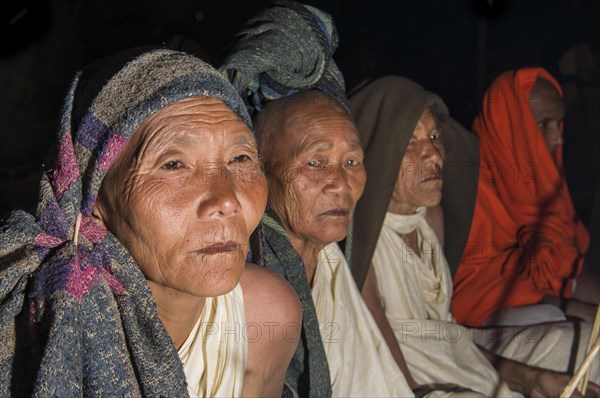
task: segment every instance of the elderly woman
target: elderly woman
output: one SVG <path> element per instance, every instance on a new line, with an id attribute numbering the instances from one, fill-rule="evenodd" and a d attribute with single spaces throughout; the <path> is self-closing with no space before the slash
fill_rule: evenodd
<path id="1" fill-rule="evenodd" d="M 477 150 L 476 139 L 449 117 L 447 108 L 441 99 L 410 80 L 395 76 L 388 76 L 365 85 L 351 97 L 351 105 L 365 150 L 365 165 L 369 178 L 365 194 L 358 203 L 355 219 L 355 244 L 353 248 L 353 271 L 364 298 L 396 358 L 407 363 L 404 372 L 416 393 L 431 396 L 510 396 L 514 395 L 500 379 L 493 367 L 471 341 L 467 330 L 455 324 L 449 308 L 452 289 L 450 272 L 437 236 L 443 236 L 442 228 L 432 229 L 426 218 L 428 207 L 438 212 L 442 194 L 442 171 L 445 155 L 443 139 L 450 149 L 468 154 L 468 149 Z M 473 205 L 476 182 L 464 175 L 463 207 L 468 213 L 469 201 Z"/>
<path id="2" fill-rule="evenodd" d="M 293 280 L 298 293 L 315 310 L 317 322 L 304 326 L 320 330 L 330 371 L 333 396 L 405 396 L 410 392 L 385 343 L 357 290 L 344 256 L 336 242 L 344 239 L 350 226 L 355 205 L 363 190 L 365 179 L 361 149 L 356 128 L 349 114 L 336 100 L 321 92 L 308 91 L 295 94 L 270 104 L 258 117 L 257 128 L 260 149 L 267 164 L 267 177 L 270 189 L 268 210 L 263 220 L 264 249 L 268 252 L 265 265 Z"/>
<path id="3" fill-rule="evenodd" d="M 335 26 L 328 15 L 311 7 L 291 2 L 279 2 L 278 6 L 271 8 L 249 22 L 249 28 L 240 34 L 241 39 L 222 67 L 256 113 L 255 119 L 260 152 L 264 159 L 269 189 L 268 208 L 260 226 L 261 244 L 256 250 L 263 253 L 262 264 L 284 276 L 294 288 L 301 301 L 303 309 L 302 341 L 289 367 L 286 382 L 291 390 L 301 396 L 382 396 L 406 397 L 412 394 L 354 284 L 346 259 L 337 243 L 345 238 L 350 228 L 355 204 L 363 191 L 365 176 L 358 133 L 348 110 L 342 77 L 331 56 L 337 44 Z"/>
<path id="4" fill-rule="evenodd" d="M 161 49 L 146 52 L 139 50 L 127 51 L 91 65 L 76 77 L 66 102 L 56 154 L 42 177 L 39 203 L 35 216 L 15 211 L 2 226 L 1 247 L 1 382 L 2 395 L 82 396 L 206 396 L 277 395 L 281 393 L 286 368 L 297 342 L 279 326 L 299 322 L 299 306 L 293 291 L 280 277 L 245 262 L 249 237 L 261 218 L 266 200 L 266 186 L 248 116 L 237 93 L 221 75 L 203 62 L 187 54 Z M 256 337 L 261 325 L 271 325 L 272 339 Z"/>
<path id="5" fill-rule="evenodd" d="M 449 116 L 447 108 L 441 99 L 410 80 L 395 76 L 389 76 L 367 84 L 351 97 L 351 107 L 361 134 L 361 140 L 365 148 L 365 168 L 372 177 L 368 181 L 365 194 L 358 203 L 355 217 L 354 274 L 367 304 L 412 387 L 420 393 L 478 396 L 510 396 L 514 395 L 500 379 L 489 361 L 495 364 L 512 389 L 526 395 L 558 396 L 569 380 L 568 376 L 529 367 L 521 363 L 497 357 L 483 349 L 483 356 L 472 340 L 472 331 L 456 324 L 450 310 L 452 291 L 450 272 L 440 242 L 445 224 L 456 227 L 453 219 L 426 218 L 430 209 L 440 212 L 438 206 L 441 201 L 444 215 L 458 212 L 473 213 L 476 185 L 466 171 L 477 159 L 477 139 Z M 442 172 L 445 163 L 453 169 Z M 462 225 L 462 236 L 469 231 Z"/>

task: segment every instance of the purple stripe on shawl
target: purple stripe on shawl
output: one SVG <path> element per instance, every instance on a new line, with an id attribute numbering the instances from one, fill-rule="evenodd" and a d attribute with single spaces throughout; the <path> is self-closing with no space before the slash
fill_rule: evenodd
<path id="1" fill-rule="evenodd" d="M 111 290 L 116 294 L 125 294 L 125 289 L 117 279 L 113 276 L 112 265 L 112 257 L 111 255 L 104 245 L 97 245 L 94 250 L 94 255 L 98 257 L 97 263 L 101 264 L 100 270 Z"/>
<path id="2" fill-rule="evenodd" d="M 81 206 L 81 214 L 85 216 L 92 214 L 93 207 L 95 203 L 96 199 L 96 195 L 92 192 L 86 192 L 88 193 L 84 193 Z"/>
<path id="3" fill-rule="evenodd" d="M 44 259 L 47 254 L 49 253 L 50 249 L 40 246 L 36 245 L 35 247 L 35 251 L 37 255 L 40 262 Z"/>
<path id="4" fill-rule="evenodd" d="M 99 279 L 98 269 L 89 263 L 84 269 L 80 269 L 79 265 L 77 261 L 73 261 L 71 264 L 71 270 L 68 275 L 68 281 L 66 285 L 66 291 L 81 300 L 84 294 L 89 292 Z"/>
<path id="5" fill-rule="evenodd" d="M 46 233 L 62 240 L 66 240 L 69 232 L 70 226 L 55 199 L 51 197 L 46 207 L 41 214 L 39 223 L 45 232 Z"/>
<path id="6" fill-rule="evenodd" d="M 52 177 L 54 190 L 56 198 L 60 200 L 64 194 L 79 177 L 80 173 L 75 154 L 70 132 L 69 130 L 62 138 L 60 144 L 58 156 L 57 167 L 54 171 Z"/>
<path id="7" fill-rule="evenodd" d="M 98 142 L 104 140 L 108 136 L 109 130 L 107 126 L 103 122 L 96 118 L 94 114 L 89 111 L 82 120 L 76 135 L 75 139 L 77 143 L 89 150 L 92 151 L 96 148 Z"/>
<path id="8" fill-rule="evenodd" d="M 33 298 L 46 298 L 51 296 L 55 291 L 63 290 L 67 283 L 69 272 L 71 265 L 68 259 L 52 264 L 52 267 L 46 267 L 39 269 L 33 286 Z"/>
<path id="9" fill-rule="evenodd" d="M 95 222 L 92 217 L 83 216 L 80 228 L 80 233 L 88 239 L 91 243 L 96 244 L 102 240 L 107 234 L 107 230 L 103 228 Z"/>
<path id="10" fill-rule="evenodd" d="M 113 162 L 120 150 L 123 145 L 127 140 L 121 136 L 117 136 L 113 135 L 109 139 L 105 146 L 104 145 L 103 151 L 99 158 L 99 168 L 103 171 L 107 171 Z"/>
<path id="11" fill-rule="evenodd" d="M 36 246 L 40 246 L 44 248 L 52 248 L 56 247 L 61 244 L 64 240 L 48 234 L 41 232 L 35 237 L 35 241 L 34 242 Z"/>

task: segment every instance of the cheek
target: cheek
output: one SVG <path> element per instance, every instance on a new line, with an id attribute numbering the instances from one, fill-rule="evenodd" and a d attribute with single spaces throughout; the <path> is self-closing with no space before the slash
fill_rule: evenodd
<path id="1" fill-rule="evenodd" d="M 149 183 L 140 185 L 131 190 L 129 197 L 130 211 L 128 217 L 137 240 L 145 239 L 146 243 L 158 248 L 169 246 L 174 240 L 178 240 L 186 230 L 189 211 L 184 211 L 190 208 L 188 199 L 189 193 L 185 188 L 177 190 L 159 183 Z"/>
<path id="2" fill-rule="evenodd" d="M 310 191 L 307 190 L 305 182 L 301 178 L 297 178 L 296 180 L 287 184 L 284 188 L 285 193 L 283 205 L 284 205 L 289 216 L 295 219 L 296 223 L 307 214 L 307 207 L 305 204 L 310 201 Z"/>
<path id="3" fill-rule="evenodd" d="M 248 183 L 243 185 L 240 190 L 240 194 L 243 198 L 244 205 L 243 208 L 245 213 L 244 217 L 249 231 L 254 230 L 259 223 L 266 206 L 267 198 L 267 183 L 264 176 L 260 176 L 252 181 L 252 183 Z"/>
<path id="4" fill-rule="evenodd" d="M 397 182 L 395 190 L 396 195 L 404 201 L 409 201 L 415 192 L 416 188 L 417 173 L 414 169 L 409 173 L 405 173 L 400 176 Z"/>
<path id="5" fill-rule="evenodd" d="M 350 184 L 355 205 L 356 203 L 363 193 L 366 182 L 367 177 L 366 172 L 363 168 L 352 173 L 349 179 L 349 184 Z"/>
<path id="6" fill-rule="evenodd" d="M 314 225 L 314 207 L 319 205 L 318 191 L 310 180 L 307 182 L 305 176 L 300 175 L 292 182 L 285 186 L 285 201 L 281 203 L 285 210 L 288 226 L 297 233 L 301 235 L 305 233 Z"/>
<path id="7" fill-rule="evenodd" d="M 444 162 L 446 153 L 445 148 L 442 142 L 440 141 L 436 141 L 436 147 L 439 153 L 440 158 L 442 163 Z"/>

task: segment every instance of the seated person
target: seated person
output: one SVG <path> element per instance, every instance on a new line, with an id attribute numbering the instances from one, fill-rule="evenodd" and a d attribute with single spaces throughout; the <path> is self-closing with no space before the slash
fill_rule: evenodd
<path id="1" fill-rule="evenodd" d="M 289 367 L 286 382 L 291 393 L 312 397 L 341 396 L 381 396 L 408 397 L 413 395 L 353 282 L 346 259 L 336 242 L 344 239 L 350 228 L 355 203 L 363 190 L 365 175 L 362 163 L 362 151 L 355 126 L 348 110 L 343 79 L 332 57 L 337 41 L 335 27 L 329 15 L 312 7 L 289 1 L 279 1 L 276 6 L 265 11 L 250 21 L 220 69 L 228 76 L 254 112 L 260 152 L 264 160 L 270 193 L 267 210 L 259 228 L 261 239 L 252 252 L 265 260 L 260 263 L 284 276 L 294 288 L 302 303 L 303 315 L 301 341 Z"/>
<path id="2" fill-rule="evenodd" d="M 448 110 L 441 99 L 410 80 L 389 75 L 363 86 L 351 98 L 351 108 L 359 129 L 365 152 L 365 167 L 369 176 L 363 197 L 358 202 L 354 221 L 353 272 L 367 304 L 415 394 L 487 396 L 514 396 L 490 364 L 492 360 L 511 389 L 527 396 L 538 394 L 557 397 L 569 380 L 570 376 L 532 368 L 516 362 L 497 357 L 473 344 L 470 330 L 455 323 L 450 308 L 453 281 L 438 236 L 443 227 L 434 232 L 425 218 L 429 208 L 437 208 L 442 198 L 442 180 L 446 144 L 449 154 L 448 163 L 453 167 L 461 167 L 456 154 L 467 148 L 477 149 L 476 138 L 448 116 Z M 474 194 L 466 190 L 459 195 L 464 199 L 463 207 L 473 206 Z M 453 206 L 443 208 L 444 214 L 454 211 Z M 472 185 L 470 191 L 475 191 L 477 185 Z"/>
<path id="3" fill-rule="evenodd" d="M 480 140 L 481 174 L 479 181 L 477 199 L 467 245 L 454 278 L 453 312 L 460 323 L 471 326 L 528 324 L 565 320 L 565 315 L 558 307 L 566 311 L 566 315 L 573 316 L 592 322 L 600 296 L 597 277 L 593 275 L 581 275 L 584 257 L 589 241 L 588 233 L 576 215 L 564 177 L 562 157 L 562 124 L 564 109 L 560 86 L 543 68 L 526 68 L 501 74 L 485 94 L 482 112 L 474 119 L 473 130 Z M 557 306 L 548 305 L 536 306 L 543 301 L 554 302 Z"/>
<path id="4" fill-rule="evenodd" d="M 242 338 L 246 325 L 279 325 L 301 322 L 298 299 L 283 278 L 245 261 L 249 236 L 259 222 L 266 204 L 266 187 L 248 115 L 238 94 L 217 71 L 193 56 L 169 50 L 134 49 L 96 62 L 77 75 L 67 99 L 56 151 L 42 177 L 39 202 L 35 216 L 22 211 L 13 212 L 2 224 L 1 245 L 1 368 L 0 389 L 2 395 L 79 396 L 202 396 L 281 395 L 286 369 L 298 342 L 274 326 L 273 339 Z"/>
<path id="5" fill-rule="evenodd" d="M 347 110 L 334 99 L 319 91 L 307 91 L 271 102 L 258 116 L 256 122 L 259 147 L 265 161 L 269 190 L 269 206 L 262 224 L 266 266 L 285 275 L 296 289 L 300 297 L 305 296 L 305 306 L 314 307 L 317 322 L 303 326 L 320 330 L 330 371 L 333 396 L 405 396 L 410 392 L 384 341 L 357 290 L 344 256 L 336 242 L 344 239 L 350 226 L 355 205 L 363 190 L 365 179 L 361 149 L 357 131 Z"/>

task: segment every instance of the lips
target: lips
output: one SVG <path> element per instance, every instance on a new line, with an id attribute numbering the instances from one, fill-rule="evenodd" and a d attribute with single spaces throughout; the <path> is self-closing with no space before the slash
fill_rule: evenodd
<path id="1" fill-rule="evenodd" d="M 340 217 L 345 217 L 349 215 L 350 211 L 348 208 L 334 208 L 323 213 L 321 214 L 325 216 Z"/>
<path id="2" fill-rule="evenodd" d="M 238 250 L 240 246 L 237 242 L 231 241 L 226 242 L 220 242 L 207 246 L 200 250 L 198 250 L 198 253 L 208 255 L 212 255 L 230 252 L 234 252 Z"/>
<path id="3" fill-rule="evenodd" d="M 441 175 L 439 174 L 435 174 L 437 175 L 432 175 L 428 177 L 421 180 L 421 183 L 424 183 L 434 181 L 441 181 L 442 179 Z"/>

